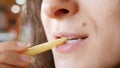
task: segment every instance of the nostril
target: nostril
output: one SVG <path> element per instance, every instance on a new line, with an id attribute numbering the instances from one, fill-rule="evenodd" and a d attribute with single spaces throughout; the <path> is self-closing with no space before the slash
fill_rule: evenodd
<path id="1" fill-rule="evenodd" d="M 60 9 L 55 12 L 55 16 L 61 16 L 69 13 L 69 10 L 65 9 Z"/>

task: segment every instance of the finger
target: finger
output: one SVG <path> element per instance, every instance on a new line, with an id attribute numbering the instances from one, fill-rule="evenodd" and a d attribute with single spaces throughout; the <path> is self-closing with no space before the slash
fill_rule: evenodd
<path id="1" fill-rule="evenodd" d="M 13 50 L 18 52 L 22 52 L 26 50 L 30 45 L 29 43 L 16 42 L 2 42 L 4 43 L 0 43 L 0 51 L 8 51 Z"/>
<path id="2" fill-rule="evenodd" d="M 1 64 L 0 64 L 0 68 L 15 68 L 10 66 L 9 65 Z"/>
<path id="3" fill-rule="evenodd" d="M 29 64 L 34 62 L 34 59 L 31 57 L 26 55 L 18 54 L 17 52 L 11 51 L 8 51 L 4 52 L 0 52 L 0 63 L 6 64 L 14 66 L 20 66 L 24 67 L 29 65 Z"/>

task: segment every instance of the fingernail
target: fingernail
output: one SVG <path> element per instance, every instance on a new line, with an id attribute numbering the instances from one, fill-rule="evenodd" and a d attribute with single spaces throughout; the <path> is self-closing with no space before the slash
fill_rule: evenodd
<path id="1" fill-rule="evenodd" d="M 29 47 L 32 45 L 29 43 L 27 43 L 26 46 Z"/>
<path id="2" fill-rule="evenodd" d="M 36 60 L 32 57 L 30 57 L 26 55 L 21 55 L 21 59 L 26 62 L 34 63 L 35 61 Z"/>
<path id="3" fill-rule="evenodd" d="M 21 42 L 17 42 L 17 45 L 20 47 L 30 47 L 31 45 L 29 42 L 28 44 Z"/>

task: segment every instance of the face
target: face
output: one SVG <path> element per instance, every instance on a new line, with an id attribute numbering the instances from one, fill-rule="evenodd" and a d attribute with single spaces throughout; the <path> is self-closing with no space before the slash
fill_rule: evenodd
<path id="1" fill-rule="evenodd" d="M 49 41 L 63 37 L 67 37 L 68 39 L 68 41 L 64 44 L 52 49 L 54 57 L 56 68 L 113 68 L 118 67 L 116 66 L 120 64 L 120 52 L 119 54 L 120 46 L 120 4 L 120 0 L 43 0 L 42 4 L 41 13 L 42 22 L 46 33 L 46 35 Z"/>

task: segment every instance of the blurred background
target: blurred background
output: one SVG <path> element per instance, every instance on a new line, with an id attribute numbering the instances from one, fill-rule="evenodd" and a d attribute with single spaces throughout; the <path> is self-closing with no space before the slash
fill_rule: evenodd
<path id="1" fill-rule="evenodd" d="M 25 3 L 25 0 L 0 0 L 0 42 L 9 41 L 22 41 L 29 42 L 30 40 L 30 29 L 31 31 L 29 24 L 25 24 L 25 23 L 23 24 L 20 20 L 20 13 L 22 9 L 22 7 Z"/>

